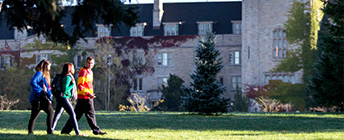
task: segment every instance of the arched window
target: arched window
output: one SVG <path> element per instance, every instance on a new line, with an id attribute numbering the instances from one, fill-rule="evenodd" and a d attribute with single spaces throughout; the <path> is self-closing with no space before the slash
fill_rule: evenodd
<path id="1" fill-rule="evenodd" d="M 290 82 L 293 84 L 295 84 L 295 76 L 291 76 Z"/>
<path id="2" fill-rule="evenodd" d="M 278 76 L 279 81 L 280 80 L 283 80 L 283 76 Z"/>
<path id="3" fill-rule="evenodd" d="M 287 50 L 286 52 L 287 47 L 286 34 L 284 30 L 285 29 L 279 28 L 278 28 L 273 31 L 273 58 L 275 59 L 279 59 L 286 58 L 286 54 Z"/>
<path id="4" fill-rule="evenodd" d="M 271 80 L 270 76 L 266 76 L 265 79 L 265 83 L 268 84 L 269 84 L 269 80 Z"/>
<path id="5" fill-rule="evenodd" d="M 285 75 L 282 81 L 285 82 L 289 82 L 289 76 Z"/>

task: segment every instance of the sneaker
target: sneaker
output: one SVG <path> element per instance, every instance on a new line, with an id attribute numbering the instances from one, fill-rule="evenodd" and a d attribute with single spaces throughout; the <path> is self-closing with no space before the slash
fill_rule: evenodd
<path id="1" fill-rule="evenodd" d="M 102 132 L 94 133 L 96 135 L 104 135 L 108 133 L 105 131 Z"/>
<path id="2" fill-rule="evenodd" d="M 88 137 L 88 135 L 82 134 L 78 134 L 78 136 L 84 137 Z"/>

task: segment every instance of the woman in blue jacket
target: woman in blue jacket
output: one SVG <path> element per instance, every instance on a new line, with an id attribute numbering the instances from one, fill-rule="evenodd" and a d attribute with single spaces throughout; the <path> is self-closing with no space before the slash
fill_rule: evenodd
<path id="1" fill-rule="evenodd" d="M 32 106 L 31 110 L 31 114 L 28 126 L 28 132 L 29 134 L 33 134 L 33 132 L 35 121 L 38 116 L 40 112 L 40 110 L 43 110 L 47 115 L 47 123 L 46 121 L 47 127 L 47 132 L 48 134 L 52 134 L 52 128 L 51 130 L 53 115 L 53 109 L 51 104 L 52 96 L 50 85 L 50 75 L 49 71 L 50 71 L 51 64 L 48 60 L 44 59 L 35 68 L 36 72 L 30 82 L 32 89 L 29 99 L 30 102 Z"/>
<path id="2" fill-rule="evenodd" d="M 55 127 L 57 122 L 63 111 L 64 109 L 68 113 L 70 117 L 69 120 L 71 120 L 74 127 L 74 128 L 76 135 L 81 136 L 86 136 L 79 133 L 79 131 L 75 113 L 73 107 L 69 101 L 72 95 L 72 90 L 75 85 L 75 82 L 72 74 L 74 74 L 74 67 L 72 63 L 65 63 L 61 74 L 61 80 L 62 78 L 61 85 L 61 93 L 62 91 L 61 97 L 58 97 L 57 100 L 57 104 L 53 121 L 53 125 L 52 129 L 54 130 Z"/>

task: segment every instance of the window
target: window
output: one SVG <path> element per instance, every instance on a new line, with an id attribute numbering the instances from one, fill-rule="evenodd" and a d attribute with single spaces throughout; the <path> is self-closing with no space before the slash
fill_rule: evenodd
<path id="1" fill-rule="evenodd" d="M 146 23 L 139 23 L 138 25 L 137 23 L 135 27 L 131 27 L 130 32 L 130 36 L 144 36 L 144 28 L 146 25 Z"/>
<path id="2" fill-rule="evenodd" d="M 250 59 L 250 46 L 248 46 L 248 59 Z"/>
<path id="3" fill-rule="evenodd" d="M 134 65 L 138 65 L 141 64 L 141 66 L 144 62 L 143 54 L 139 53 L 141 54 L 133 54 L 133 63 Z"/>
<path id="4" fill-rule="evenodd" d="M 158 59 L 158 65 L 172 65 L 172 55 L 169 53 L 159 53 L 158 55 L 157 53 Z"/>
<path id="5" fill-rule="evenodd" d="M 270 80 L 271 80 L 270 76 L 266 76 L 265 79 L 265 83 L 267 83 L 268 85 L 269 81 Z"/>
<path id="6" fill-rule="evenodd" d="M 240 64 L 241 62 L 240 57 L 241 59 L 240 55 L 240 51 L 235 51 L 233 52 L 229 52 L 229 64 Z"/>
<path id="7" fill-rule="evenodd" d="M 138 26 L 136 27 L 131 27 L 130 34 L 130 36 L 143 36 L 143 31 L 142 26 Z"/>
<path id="8" fill-rule="evenodd" d="M 285 82 L 289 82 L 289 78 L 290 80 L 289 76 L 284 76 L 283 80 L 281 81 Z"/>
<path id="9" fill-rule="evenodd" d="M 295 76 L 291 76 L 290 81 L 292 84 L 295 84 Z"/>
<path id="10" fill-rule="evenodd" d="M 142 85 L 143 81 L 142 83 L 142 78 L 136 78 L 134 79 L 133 80 L 133 90 L 136 91 L 142 91 L 142 87 L 144 87 Z"/>
<path id="11" fill-rule="evenodd" d="M 242 26 L 241 21 L 231 21 L 232 23 L 232 30 L 233 34 L 241 34 L 242 32 Z"/>
<path id="12" fill-rule="evenodd" d="M 165 24 L 164 27 L 164 35 L 167 36 L 174 36 L 179 35 L 179 31 L 178 26 L 179 28 L 178 24 Z"/>
<path id="13" fill-rule="evenodd" d="M 5 59 L 6 58 L 2 57 L 0 59 L 0 68 L 3 69 L 5 68 Z"/>
<path id="14" fill-rule="evenodd" d="M 21 32 L 19 29 L 18 31 L 18 28 L 16 27 L 14 27 L 15 30 L 14 35 L 14 39 L 18 39 L 27 38 L 28 34 L 27 35 L 27 31 L 24 27 Z"/>
<path id="15" fill-rule="evenodd" d="M 238 89 L 241 89 L 241 76 L 233 76 L 232 79 L 232 89 L 235 90 L 237 89 L 238 86 Z"/>
<path id="16" fill-rule="evenodd" d="M 46 59 L 50 61 L 52 63 L 50 54 L 37 54 L 36 57 L 36 64 L 38 64 L 41 60 Z"/>
<path id="17" fill-rule="evenodd" d="M 157 81 L 158 85 L 158 89 L 162 90 L 160 89 L 162 89 L 162 85 L 167 86 L 167 82 L 168 78 L 158 78 Z"/>
<path id="18" fill-rule="evenodd" d="M 222 86 L 224 85 L 224 78 L 222 77 L 221 76 L 219 81 Z"/>
<path id="19" fill-rule="evenodd" d="M 97 24 L 96 26 L 97 26 L 98 37 L 101 37 L 110 36 L 111 30 L 111 26 L 113 25 L 108 26 L 104 26 L 104 25 Z"/>
<path id="20" fill-rule="evenodd" d="M 279 28 L 279 29 L 274 30 L 273 33 L 273 58 L 275 59 L 279 59 L 286 58 L 287 47 L 286 34 L 284 30 Z"/>
<path id="21" fill-rule="evenodd" d="M 82 60 L 82 56 L 81 55 L 77 55 L 75 59 L 75 66 L 76 68 L 80 68 L 82 65 L 81 66 Z"/>
<path id="22" fill-rule="evenodd" d="M 14 63 L 15 59 L 14 61 L 14 56 L 1 56 L 0 59 L 0 69 L 9 68 L 7 67 L 12 67 Z"/>
<path id="23" fill-rule="evenodd" d="M 200 35 L 204 35 L 208 32 L 213 32 L 213 25 L 212 27 L 213 22 L 198 22 L 198 34 Z"/>

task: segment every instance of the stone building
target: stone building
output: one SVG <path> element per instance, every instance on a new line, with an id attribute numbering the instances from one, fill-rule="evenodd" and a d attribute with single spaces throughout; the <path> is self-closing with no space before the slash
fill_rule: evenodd
<path id="1" fill-rule="evenodd" d="M 137 55 L 142 56 L 144 50 L 139 48 L 143 46 L 148 46 L 152 56 L 155 72 L 151 75 L 139 75 L 133 79 L 132 83 L 131 92 L 137 92 L 146 93 L 150 91 L 156 91 L 160 86 L 166 82 L 170 74 L 174 74 L 182 78 L 187 86 L 191 80 L 190 75 L 195 68 L 195 47 L 198 43 L 198 39 L 208 31 L 214 32 L 217 36 L 216 40 L 218 49 L 220 50 L 224 67 L 218 76 L 218 80 L 228 88 L 224 96 L 232 98 L 238 85 L 240 89 L 243 84 L 256 85 L 266 84 L 269 79 L 281 79 L 284 81 L 290 81 L 294 83 L 300 82 L 301 72 L 297 73 L 279 73 L 276 75 L 270 71 L 279 61 L 285 57 L 286 42 L 283 24 L 287 19 L 286 13 L 294 0 L 248 0 L 225 2 L 196 2 L 174 3 L 162 3 L 162 0 L 154 0 L 154 4 L 133 4 L 129 5 L 139 7 L 140 22 L 134 27 L 128 27 L 124 25 L 119 25 L 120 31 L 111 26 L 107 27 L 101 24 L 94 23 L 96 28 L 93 33 L 86 36 L 88 43 L 81 40 L 76 45 L 83 49 L 93 49 L 97 40 L 102 37 L 111 36 L 117 40 L 129 40 L 134 43 L 129 43 L 127 47 L 136 48 L 137 53 L 131 56 Z M 21 48 L 35 39 L 45 39 L 42 37 L 38 37 L 25 31 L 21 32 L 16 29 L 9 30 L 6 24 L 2 24 L 0 30 L 0 44 L 1 66 L 14 60 L 20 63 L 19 58 L 29 58 L 36 59 L 37 62 L 44 58 L 49 58 L 49 54 L 57 54 L 62 53 L 55 50 L 39 50 L 32 52 L 27 52 Z M 81 53 L 74 56 L 74 64 L 79 67 L 82 60 Z M 274 46 L 279 46 L 277 59 Z M 71 30 L 67 23 L 63 26 L 67 30 Z M 9 53 L 9 51 L 15 52 L 17 53 Z M 66 22 L 71 21 L 68 18 Z M 34 62 L 31 66 L 35 66 Z"/>

